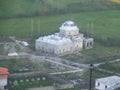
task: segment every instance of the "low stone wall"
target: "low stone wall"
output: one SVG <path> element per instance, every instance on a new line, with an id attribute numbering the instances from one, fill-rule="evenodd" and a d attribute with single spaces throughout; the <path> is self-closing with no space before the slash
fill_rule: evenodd
<path id="1" fill-rule="evenodd" d="M 27 90 L 54 90 L 63 89 L 74 88 L 74 85 L 72 84 L 63 84 L 65 85 L 61 85 L 57 87 L 51 86 L 44 87 L 36 88 L 30 88 Z"/>
<path id="2" fill-rule="evenodd" d="M 29 60 L 30 55 L 18 56 L 10 56 L 0 55 L 0 60 L 6 60 L 13 59 L 17 59 L 28 58 Z"/>
<path id="3" fill-rule="evenodd" d="M 63 89 L 74 88 L 74 85 L 72 84 L 65 84 L 63 85 L 62 86 L 61 84 L 60 89 Z"/>
<path id="4" fill-rule="evenodd" d="M 48 86 L 46 87 L 34 88 L 30 88 L 27 90 L 55 90 L 55 87 L 51 86 Z"/>

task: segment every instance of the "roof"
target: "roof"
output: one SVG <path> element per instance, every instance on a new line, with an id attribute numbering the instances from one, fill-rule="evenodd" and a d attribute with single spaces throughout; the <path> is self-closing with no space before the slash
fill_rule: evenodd
<path id="1" fill-rule="evenodd" d="M 70 38 L 62 37 L 58 34 L 60 33 L 55 33 L 57 34 L 54 34 L 42 37 L 38 38 L 36 41 L 46 42 L 47 43 L 57 45 L 62 45 L 66 44 L 70 43 L 68 44 L 72 43 L 71 39 Z"/>
<path id="2" fill-rule="evenodd" d="M 120 85 L 120 77 L 118 76 L 108 76 L 110 77 L 99 78 L 101 79 L 96 79 L 96 81 L 97 81 L 104 84 L 111 86 L 113 86 L 119 83 Z"/>
<path id="3" fill-rule="evenodd" d="M 14 52 L 12 53 L 8 53 L 8 56 L 18 56 L 18 53 Z"/>
<path id="4" fill-rule="evenodd" d="M 64 22 L 60 28 L 60 30 L 79 30 L 79 29 L 76 24 L 72 21 L 68 21 Z"/>
<path id="5" fill-rule="evenodd" d="M 24 41 L 22 41 L 22 43 L 24 46 L 28 46 L 29 45 L 28 42 Z"/>
<path id="6" fill-rule="evenodd" d="M 8 69 L 6 68 L 0 67 L 0 74 L 5 75 L 9 74 Z"/>

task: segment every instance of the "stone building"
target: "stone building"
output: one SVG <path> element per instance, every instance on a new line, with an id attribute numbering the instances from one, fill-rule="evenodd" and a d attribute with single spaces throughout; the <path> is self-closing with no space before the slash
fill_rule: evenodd
<path id="1" fill-rule="evenodd" d="M 81 33 L 79 33 L 79 29 L 77 25 L 72 21 L 67 21 L 63 23 L 59 29 L 61 30 L 59 31 L 61 32 L 50 35 L 42 37 L 39 37 L 37 40 L 36 38 L 35 47 L 38 52 L 39 50 L 44 52 L 51 53 L 57 55 L 63 55 L 75 52 L 75 51 L 79 51 L 84 49 L 88 49 L 93 47 L 94 40 L 93 38 L 89 38 L 83 37 L 85 36 Z"/>

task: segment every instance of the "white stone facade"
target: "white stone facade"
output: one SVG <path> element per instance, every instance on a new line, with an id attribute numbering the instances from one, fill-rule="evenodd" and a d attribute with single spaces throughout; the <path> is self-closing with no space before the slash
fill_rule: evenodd
<path id="1" fill-rule="evenodd" d="M 56 55 L 60 55 L 74 52 L 75 51 L 82 50 L 82 49 L 87 47 L 87 45 L 84 46 L 84 42 L 85 44 L 90 42 L 92 44 L 89 44 L 88 48 L 91 47 L 89 48 L 93 47 L 93 38 L 86 39 L 82 33 L 79 33 L 79 29 L 75 23 L 71 21 L 66 21 L 65 24 L 64 22 L 60 28 L 60 33 L 57 33 L 50 35 L 42 37 L 40 37 L 36 40 L 35 47 L 38 52 L 39 50 L 45 52 L 51 53 Z"/>

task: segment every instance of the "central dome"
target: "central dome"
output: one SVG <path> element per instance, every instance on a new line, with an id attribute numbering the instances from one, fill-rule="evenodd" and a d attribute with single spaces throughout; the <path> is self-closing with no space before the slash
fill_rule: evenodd
<path id="1" fill-rule="evenodd" d="M 72 21 L 67 21 L 65 22 L 64 22 L 62 26 L 78 26 Z"/>
<path id="2" fill-rule="evenodd" d="M 60 28 L 60 33 L 63 35 L 68 36 L 73 35 L 71 36 L 79 34 L 79 29 L 77 25 L 72 21 L 67 21 L 63 23 Z"/>

